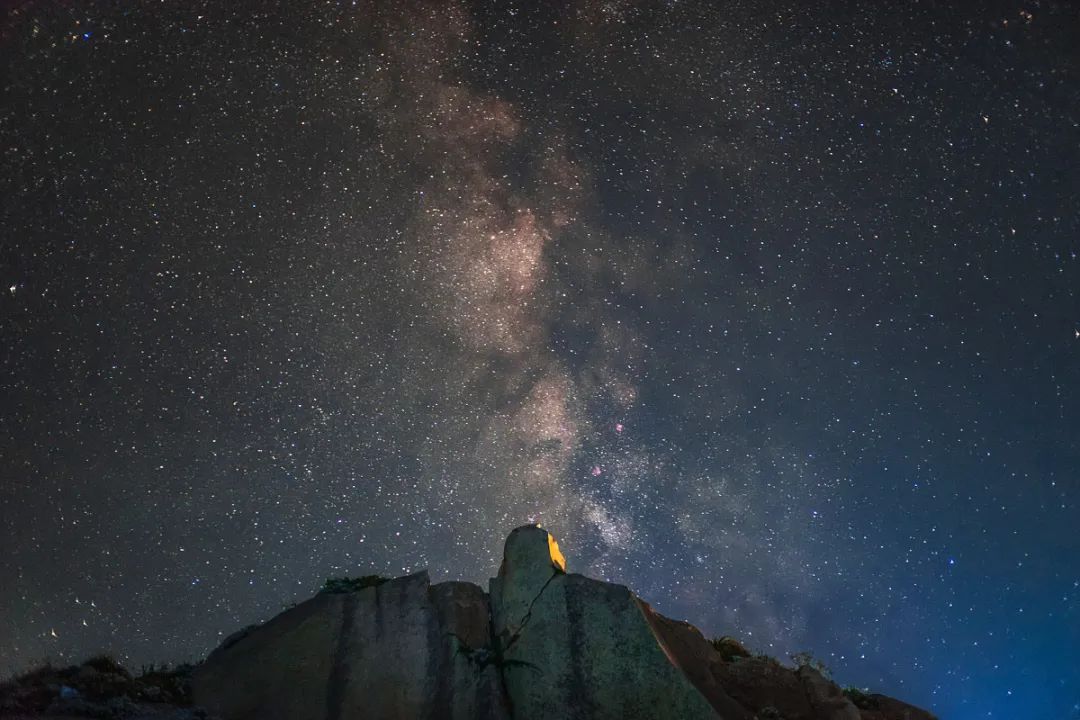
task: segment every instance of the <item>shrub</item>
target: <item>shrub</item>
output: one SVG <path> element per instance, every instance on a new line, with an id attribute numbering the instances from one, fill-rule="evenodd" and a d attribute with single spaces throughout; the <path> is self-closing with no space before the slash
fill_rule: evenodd
<path id="1" fill-rule="evenodd" d="M 751 654 L 744 645 L 737 640 L 729 636 L 724 636 L 713 639 L 709 642 L 725 662 L 729 662 L 739 658 L 746 658 L 751 657 Z"/>
<path id="2" fill-rule="evenodd" d="M 90 667 L 99 672 L 106 673 L 112 673 L 131 677 L 126 669 L 122 667 L 116 659 L 110 655 L 104 654 L 89 658 L 81 664 Z"/>
<path id="3" fill-rule="evenodd" d="M 813 656 L 810 652 L 802 651 L 790 655 L 790 658 L 797 668 L 805 667 L 809 667 L 815 670 L 827 679 L 831 679 L 831 669 L 822 661 Z"/>
<path id="4" fill-rule="evenodd" d="M 767 654 L 761 653 L 754 656 L 756 660 L 763 662 L 775 669 L 784 668 L 784 665 L 776 658 Z"/>
<path id="5" fill-rule="evenodd" d="M 368 575 L 357 578 L 340 577 L 336 578 L 328 578 L 321 589 L 319 593 L 346 593 L 358 591 L 370 587 L 376 587 L 387 581 L 388 579 L 378 575 Z"/>
<path id="6" fill-rule="evenodd" d="M 861 689 L 853 686 L 849 686 L 843 690 L 844 695 L 859 709 L 873 709 L 873 703 L 869 695 Z"/>

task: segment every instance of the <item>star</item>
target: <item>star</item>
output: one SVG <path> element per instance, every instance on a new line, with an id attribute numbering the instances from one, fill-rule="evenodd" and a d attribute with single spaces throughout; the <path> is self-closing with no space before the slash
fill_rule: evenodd
<path id="1" fill-rule="evenodd" d="M 995 609 L 1038 594 L 1005 628 L 1044 650 L 1015 660 L 1037 673 L 1080 664 L 1073 642 L 1034 618 L 1033 610 L 1079 594 L 1065 577 L 1040 583 L 1033 559 L 1073 542 L 1067 514 L 1080 500 L 1066 451 L 1080 429 L 1080 253 L 1064 188 L 1080 182 L 1080 146 L 1053 142 L 1079 93 L 1062 81 L 1058 59 L 1076 43 L 1066 3 L 1040 3 L 1038 23 L 1012 9 L 1007 30 L 987 30 L 980 43 L 1014 42 L 1003 52 L 968 53 L 971 27 L 1001 28 L 1000 13 L 970 4 L 878 3 L 866 10 L 855 48 L 839 42 L 846 23 L 800 2 L 784 21 L 807 30 L 793 56 L 769 12 L 706 0 L 487 13 L 471 2 L 387 3 L 372 23 L 363 3 L 308 3 L 301 14 L 271 2 L 257 14 L 220 2 L 193 20 L 156 4 L 88 3 L 76 16 L 33 7 L 10 18 L 14 32 L 37 41 L 10 45 L 8 83 L 21 102 L 5 109 L 5 316 L 0 447 L 17 449 L 27 482 L 6 483 L 0 537 L 12 538 L 21 564 L 0 563 L 0 607 L 20 607 L 20 623 L 0 623 L 3 670 L 27 668 L 47 653 L 87 657 L 113 648 L 136 665 L 202 656 L 234 629 L 234 619 L 266 612 L 266 589 L 302 602 L 334 567 L 334 575 L 430 566 L 433 576 L 484 583 L 498 568 L 503 531 L 519 523 L 544 521 L 569 555 L 629 584 L 677 618 L 762 648 L 835 649 L 841 683 L 870 680 L 859 653 L 912 641 L 904 662 L 872 688 L 950 716 L 972 711 L 959 699 L 934 692 L 947 673 L 965 673 L 984 714 L 1004 695 L 992 666 L 978 656 L 934 653 L 908 637 L 902 617 L 919 616 L 925 634 L 955 649 L 1000 626 Z M 1039 717 L 1067 715 L 1078 698 L 1057 688 L 1013 688 Z M 968 566 L 1016 576 L 991 596 L 965 582 Z M 975 379 L 995 357 L 1011 381 L 991 394 Z M 1073 314 L 1074 343 L 1040 342 Z M 289 49 L 258 40 L 288 25 Z M 955 507 L 969 507 L 983 532 L 969 533 Z M 894 594 L 897 583 L 920 588 L 891 603 L 868 600 Z M 136 598 L 113 574 L 144 579 Z M 1027 407 L 1021 428 L 994 420 Z M 977 456 L 979 481 L 959 483 Z M 63 518 L 38 535 L 44 513 Z M 147 97 L 146 80 L 171 79 Z"/>

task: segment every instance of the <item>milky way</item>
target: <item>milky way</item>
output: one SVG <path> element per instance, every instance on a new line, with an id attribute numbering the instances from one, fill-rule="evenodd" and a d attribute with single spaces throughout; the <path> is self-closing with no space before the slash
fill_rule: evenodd
<path id="1" fill-rule="evenodd" d="M 990 3 L 977 10 L 917 2 L 886 10 L 869 4 L 622 2 L 575 3 L 15 3 L 0 25 L 0 511 L 0 673 L 110 650 L 131 664 L 200 658 L 231 632 L 311 595 L 327 576 L 417 572 L 484 583 L 497 570 L 503 537 L 517 525 L 540 521 L 558 537 L 572 570 L 628 585 L 659 610 L 778 657 L 808 649 L 831 667 L 838 681 L 896 695 L 952 718 L 1080 716 L 1080 506 L 1080 216 L 1080 15 L 1066 2 Z"/>

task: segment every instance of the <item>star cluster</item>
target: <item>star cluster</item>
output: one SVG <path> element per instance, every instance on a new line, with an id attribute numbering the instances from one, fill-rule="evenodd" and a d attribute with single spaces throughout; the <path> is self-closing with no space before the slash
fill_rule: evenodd
<path id="1" fill-rule="evenodd" d="M 496 571 L 503 538 L 514 526 L 540 521 L 558 537 L 573 570 L 628 585 L 661 611 L 778 657 L 809 649 L 845 684 L 887 692 L 952 718 L 1070 717 L 1080 713 L 1080 477 L 1080 54 L 1080 16 L 1069 2 L 874 5 L 779 2 L 200 2 L 29 2 L 14 4 L 0 24 L 0 340 L 0 673 L 109 650 L 132 664 L 200 658 L 227 634 L 310 595 L 326 576 L 430 571 L 433 578 L 484 581 Z"/>

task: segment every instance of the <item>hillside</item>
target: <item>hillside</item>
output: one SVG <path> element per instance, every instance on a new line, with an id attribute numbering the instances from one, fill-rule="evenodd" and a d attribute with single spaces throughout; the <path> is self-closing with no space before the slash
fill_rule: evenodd
<path id="1" fill-rule="evenodd" d="M 502 566 L 487 590 L 466 582 L 430 583 L 426 572 L 394 579 L 371 577 L 330 581 L 319 594 L 266 622 L 234 634 L 197 666 L 134 676 L 104 658 L 66 669 L 45 668 L 0 687 L 0 717 L 70 717 L 253 720 L 327 720 L 423 718 L 454 720 L 590 720 L 628 718 L 655 720 L 934 720 L 931 714 L 892 698 L 838 687 L 810 662 L 789 668 L 771 658 L 753 655 L 732 637 L 708 641 L 693 625 L 661 616 L 627 588 L 570 573 L 552 535 L 537 526 L 517 528 L 507 539 Z"/>

